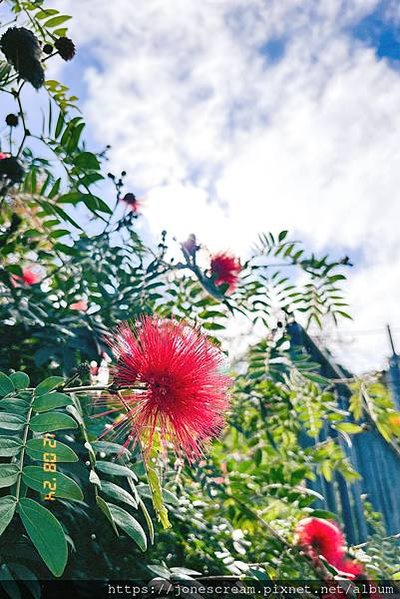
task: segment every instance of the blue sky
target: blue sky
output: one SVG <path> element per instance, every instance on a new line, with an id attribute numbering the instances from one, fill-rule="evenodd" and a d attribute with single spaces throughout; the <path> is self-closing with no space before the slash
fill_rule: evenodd
<path id="1" fill-rule="evenodd" d="M 343 323 L 344 338 L 333 346 L 340 359 L 360 369 L 383 365 L 388 349 L 383 325 L 387 322 L 400 331 L 399 301 L 400 297 L 400 242 L 397 230 L 400 219 L 400 203 L 396 197 L 400 184 L 400 51 L 399 38 L 400 8 L 393 0 L 207 0 L 119 0 L 111 6 L 106 0 L 56 0 L 54 5 L 74 17 L 70 32 L 78 47 L 77 59 L 63 66 L 60 76 L 82 99 L 89 143 L 98 148 L 111 143 L 110 171 L 128 170 L 130 188 L 145 198 L 143 225 L 155 238 L 164 227 L 181 240 L 193 231 L 211 251 L 227 249 L 244 256 L 259 232 L 289 228 L 295 236 L 304 240 L 310 249 L 350 255 L 355 264 L 347 289 L 355 323 Z M 383 333 L 357 334 L 366 329 Z M 332 330 L 327 333 L 336 340 L 338 334 Z"/>

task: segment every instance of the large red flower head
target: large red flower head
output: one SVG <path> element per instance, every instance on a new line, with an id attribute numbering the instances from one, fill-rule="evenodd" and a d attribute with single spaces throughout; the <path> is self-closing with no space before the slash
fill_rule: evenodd
<path id="1" fill-rule="evenodd" d="M 333 566 L 338 567 L 343 563 L 345 542 L 343 534 L 336 523 L 326 520 L 314 517 L 310 517 L 300 521 L 297 528 L 298 538 L 298 543 L 305 548 L 311 557 L 316 558 L 321 555 Z"/>
<path id="2" fill-rule="evenodd" d="M 218 285 L 227 284 L 229 292 L 233 291 L 236 287 L 241 267 L 239 261 L 232 255 L 225 253 L 221 253 L 211 256 L 211 275 L 213 276 L 215 284 Z"/>
<path id="3" fill-rule="evenodd" d="M 184 455 L 191 461 L 202 454 L 205 443 L 219 433 L 224 423 L 224 416 L 228 407 L 228 390 L 230 379 L 220 371 L 224 361 L 222 352 L 201 332 L 181 322 L 150 317 L 144 317 L 133 326 L 122 324 L 108 341 L 117 359 L 117 364 L 114 368 L 114 383 L 119 386 L 133 387 L 144 386 L 142 390 L 135 389 L 126 399 L 125 425 L 130 422 L 130 434 L 134 436 L 147 432 L 151 448 L 154 432 L 158 431 L 163 442 L 171 443 L 179 456 Z"/>

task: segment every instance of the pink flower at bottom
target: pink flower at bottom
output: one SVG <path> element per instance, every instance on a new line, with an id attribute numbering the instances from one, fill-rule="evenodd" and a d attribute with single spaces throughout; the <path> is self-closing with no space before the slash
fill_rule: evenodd
<path id="1" fill-rule="evenodd" d="M 221 372 L 224 360 L 223 354 L 203 333 L 181 322 L 153 317 L 144 317 L 133 326 L 123 323 L 114 334 L 109 336 L 108 342 L 118 361 L 113 371 L 115 385 L 133 387 L 138 384 L 142 384 L 143 390 L 135 390 L 124 400 L 128 410 L 124 420 L 131 423 L 130 435 L 134 437 L 147 431 L 150 448 L 156 429 L 163 443 L 171 443 L 179 458 L 183 454 L 191 461 L 196 457 L 201 457 L 206 442 L 218 435 L 224 424 L 224 417 L 229 405 L 228 397 L 229 377 Z"/>
<path id="2" fill-rule="evenodd" d="M 347 575 L 351 578 L 356 578 L 362 576 L 364 573 L 363 567 L 355 561 L 349 559 L 345 559 L 342 563 L 338 565 L 338 570 L 343 573 Z"/>
<path id="3" fill-rule="evenodd" d="M 343 563 L 344 555 L 344 546 L 345 542 L 343 534 L 337 524 L 326 520 L 314 517 L 310 517 L 300 521 L 297 527 L 298 542 L 312 558 L 317 558 L 321 555 L 333 566 L 338 567 Z"/>

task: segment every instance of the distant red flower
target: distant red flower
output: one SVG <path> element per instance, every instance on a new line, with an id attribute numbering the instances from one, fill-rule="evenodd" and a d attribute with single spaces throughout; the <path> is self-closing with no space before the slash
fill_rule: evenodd
<path id="1" fill-rule="evenodd" d="M 22 284 L 30 286 L 39 282 L 41 277 L 37 274 L 27 267 L 23 267 L 22 270 L 22 276 L 16 275 L 11 276 L 12 283 L 14 287 L 19 286 L 22 282 Z"/>
<path id="2" fill-rule="evenodd" d="M 140 208 L 140 203 L 137 199 L 135 195 L 132 193 L 128 193 L 120 200 L 123 202 L 136 214 L 139 212 Z"/>
<path id="3" fill-rule="evenodd" d="M 2 160 L 9 157 L 9 154 L 6 154 L 2 152 L 0 152 L 0 160 Z"/>
<path id="4" fill-rule="evenodd" d="M 227 391 L 231 379 L 219 371 L 223 363 L 223 354 L 200 331 L 180 322 L 152 317 L 144 317 L 132 327 L 125 322 L 108 341 L 118 361 L 114 369 L 114 381 L 117 385 L 133 387 L 136 383 L 143 384 L 144 390 L 135 390 L 126 400 L 127 413 L 122 424 L 126 426 L 131 421 L 130 434 L 134 436 L 148 432 L 150 448 L 155 431 L 159 432 L 162 442 L 171 443 L 178 456 L 185 455 L 190 461 L 201 455 L 207 441 L 218 435 L 224 423 L 224 415 L 229 405 Z"/>
<path id="5" fill-rule="evenodd" d="M 86 312 L 88 308 L 88 305 L 86 301 L 82 299 L 70 305 L 70 309 L 73 310 L 84 312 Z"/>
<path id="6" fill-rule="evenodd" d="M 336 523 L 315 517 L 311 517 L 301 520 L 298 525 L 297 530 L 300 545 L 304 547 L 311 557 L 316 558 L 321 555 L 333 566 L 338 567 L 343 563 L 345 542 L 343 534 Z"/>
<path id="7" fill-rule="evenodd" d="M 350 559 L 346 559 L 338 565 L 338 570 L 352 578 L 356 578 L 360 577 L 364 575 L 364 571 L 362 565 Z"/>
<path id="8" fill-rule="evenodd" d="M 237 284 L 238 278 L 241 268 L 239 261 L 232 255 L 225 253 L 220 253 L 211 257 L 211 274 L 214 278 L 215 285 L 227 284 L 229 292 L 234 290 Z"/>

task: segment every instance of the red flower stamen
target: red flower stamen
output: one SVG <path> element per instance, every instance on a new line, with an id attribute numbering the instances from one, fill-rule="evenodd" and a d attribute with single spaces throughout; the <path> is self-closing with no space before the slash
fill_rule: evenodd
<path id="1" fill-rule="evenodd" d="M 162 442 L 172 444 L 177 455 L 184 455 L 191 461 L 202 454 L 205 444 L 219 433 L 224 424 L 224 415 L 228 407 L 227 391 L 230 379 L 220 371 L 223 364 L 223 354 L 205 335 L 183 323 L 154 317 L 144 317 L 134 327 L 123 323 L 117 330 L 115 335 L 109 336 L 108 341 L 118 361 L 113 370 L 115 385 L 133 388 L 141 384 L 144 388 L 121 398 L 125 411 L 124 418 L 117 423 L 115 428 L 130 421 L 130 435 L 135 438 L 147 431 L 150 448 L 156 429 Z"/>

